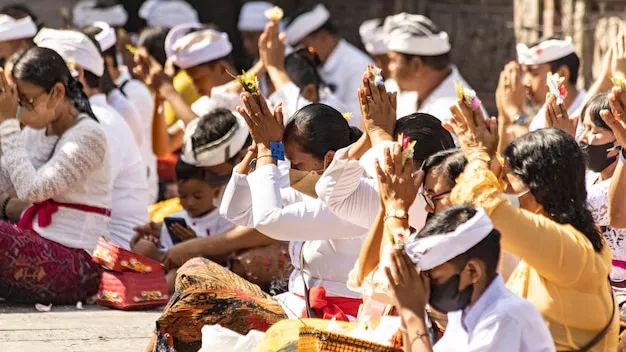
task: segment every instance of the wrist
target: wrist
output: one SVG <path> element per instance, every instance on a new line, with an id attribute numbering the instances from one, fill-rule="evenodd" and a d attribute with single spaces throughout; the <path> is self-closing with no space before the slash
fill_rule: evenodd
<path id="1" fill-rule="evenodd" d="M 393 139 L 392 134 L 389 133 L 381 128 L 373 128 L 367 132 L 368 135 L 370 139 L 371 143 L 372 147 L 373 146 L 383 141 L 393 141 Z"/>
<path id="2" fill-rule="evenodd" d="M 523 111 L 522 107 L 518 106 L 509 106 L 505 109 L 504 113 L 509 121 L 513 122 L 516 116 L 521 115 L 523 115 Z"/>
<path id="3" fill-rule="evenodd" d="M 270 64 L 272 65 L 267 65 L 266 69 L 268 74 L 271 76 L 272 75 L 280 72 L 284 72 L 285 70 L 284 65 Z"/>
<path id="4" fill-rule="evenodd" d="M 177 94 L 177 93 L 174 87 L 170 82 L 162 81 L 156 81 L 154 82 L 157 86 L 156 89 L 163 100 L 168 100 L 170 99 L 168 98 L 172 96 L 172 94 Z"/>

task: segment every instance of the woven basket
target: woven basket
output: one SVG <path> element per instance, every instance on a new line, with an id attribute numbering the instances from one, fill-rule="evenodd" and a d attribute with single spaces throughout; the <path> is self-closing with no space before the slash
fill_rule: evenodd
<path id="1" fill-rule="evenodd" d="M 401 350 L 391 347 L 350 337 L 317 329 L 313 327 L 302 327 L 299 332 L 298 347 L 298 352 L 401 352 Z"/>

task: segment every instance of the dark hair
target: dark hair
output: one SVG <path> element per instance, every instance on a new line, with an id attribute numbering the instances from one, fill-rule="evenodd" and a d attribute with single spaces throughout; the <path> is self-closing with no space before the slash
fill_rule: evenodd
<path id="1" fill-rule="evenodd" d="M 469 205 L 454 205 L 433 215 L 422 229 L 417 235 L 417 238 L 423 238 L 431 236 L 455 231 L 461 225 L 469 220 L 476 215 L 477 210 Z M 498 230 L 493 229 L 488 235 L 477 244 L 464 253 L 450 260 L 457 268 L 461 268 L 471 259 L 478 259 L 484 262 L 486 267 L 486 275 L 491 276 L 496 275 L 501 250 L 500 241 L 501 235 Z"/>
<path id="2" fill-rule="evenodd" d="M 414 55 L 401 53 L 404 58 L 404 61 L 407 62 L 411 61 L 413 58 L 419 58 L 424 65 L 436 70 L 440 71 L 449 68 L 451 61 L 450 52 L 444 54 L 433 56 L 428 56 Z"/>
<path id="3" fill-rule="evenodd" d="M 580 60 L 576 53 L 572 53 L 564 57 L 548 63 L 550 67 L 551 72 L 556 73 L 561 66 L 565 66 L 570 70 L 569 84 L 575 85 L 578 79 L 580 66 Z M 534 47 L 546 41 L 551 40 L 562 40 L 564 39 L 557 36 L 551 36 L 549 37 L 540 39 L 530 44 L 529 47 L 530 48 Z"/>
<path id="4" fill-rule="evenodd" d="M 60 55 L 53 50 L 46 48 L 36 47 L 32 47 L 21 52 L 19 57 L 15 58 L 12 73 L 15 78 L 28 81 L 42 88 L 49 93 L 56 83 L 60 83 L 64 84 L 66 97 L 70 99 L 78 111 L 88 115 L 94 119 L 97 120 L 91 108 L 88 98 L 83 91 L 82 84 L 77 80 L 73 78 L 68 68 L 66 63 Z"/>
<path id="5" fill-rule="evenodd" d="M 416 142 L 413 160 L 418 168 L 427 158 L 436 153 L 446 149 L 455 148 L 455 144 L 451 134 L 442 127 L 440 120 L 430 114 L 422 113 L 415 113 L 401 118 L 397 121 L 393 137 L 397 137 L 401 132 L 412 140 Z"/>
<path id="6" fill-rule="evenodd" d="M 198 124 L 196 129 L 191 137 L 192 146 L 194 149 L 203 146 L 207 145 L 218 140 L 226 135 L 238 122 L 236 117 L 230 110 L 222 108 L 217 108 L 199 118 Z M 249 136 L 243 148 L 247 148 L 251 144 L 252 140 L 250 136 Z M 235 155 L 226 162 L 230 162 L 235 158 L 237 153 Z"/>
<path id="7" fill-rule="evenodd" d="M 0 13 L 11 17 L 15 19 L 21 19 L 26 17 L 30 17 L 37 26 L 39 30 L 44 26 L 39 20 L 38 16 L 27 6 L 23 4 L 19 3 L 15 3 L 4 6 L 0 9 Z"/>
<path id="8" fill-rule="evenodd" d="M 298 88 L 302 89 L 312 83 L 317 89 L 324 83 L 318 71 L 318 68 L 321 63 L 319 56 L 314 52 L 307 48 L 299 48 L 287 56 L 284 63 L 286 72 L 291 80 Z"/>
<path id="9" fill-rule="evenodd" d="M 92 72 L 85 70 L 83 67 L 84 74 L 84 78 L 85 82 L 89 88 L 97 88 L 106 95 L 110 94 L 113 90 L 117 88 L 115 83 L 110 75 L 105 63 L 103 63 L 104 68 L 102 77 L 99 77 Z M 90 40 L 95 46 L 98 50 L 102 56 L 102 51 L 99 42 L 95 38 L 95 34 L 91 33 L 83 32 Z"/>
<path id="10" fill-rule="evenodd" d="M 185 162 L 179 157 L 175 167 L 176 179 L 177 182 L 183 182 L 191 180 L 198 180 L 206 183 L 211 186 L 218 186 L 224 184 L 215 184 L 214 179 L 214 175 L 208 169 L 189 164 Z"/>
<path id="11" fill-rule="evenodd" d="M 140 34 L 137 43 L 137 47 L 144 47 L 148 52 L 161 66 L 165 66 L 167 59 L 167 55 L 165 49 L 165 42 L 169 29 L 164 27 L 156 26 L 158 27 L 148 27 L 143 30 Z"/>
<path id="12" fill-rule="evenodd" d="M 287 125 L 284 132 L 284 141 L 291 140 L 298 144 L 304 152 L 311 154 L 319 160 L 323 160 L 328 151 L 335 151 L 353 143 L 361 137 L 362 133 L 357 127 L 350 127 L 348 123 L 341 113 L 332 107 L 319 103 L 314 103 L 304 107 L 296 112 Z"/>
<path id="13" fill-rule="evenodd" d="M 436 173 L 445 177 L 448 183 L 448 186 L 452 187 L 456 185 L 456 180 L 464 170 L 467 164 L 467 160 L 461 150 L 457 148 L 453 149 L 449 149 L 438 152 L 432 155 L 425 160 L 422 169 L 427 175 L 431 170 Z"/>
<path id="14" fill-rule="evenodd" d="M 600 111 L 605 110 L 610 110 L 610 107 L 608 99 L 608 93 L 600 93 L 593 96 L 584 106 L 581 113 L 581 118 L 584 119 L 588 111 L 591 118 L 592 123 L 596 126 L 607 130 L 612 131 L 612 130 L 604 121 L 600 115 Z"/>
<path id="15" fill-rule="evenodd" d="M 586 173 L 585 159 L 581 150 L 574 138 L 560 129 L 548 128 L 528 133 L 511 142 L 504 151 L 504 155 L 511 168 L 512 172 L 526 184 L 535 198 L 543 207 L 549 218 L 561 224 L 570 224 L 588 238 L 596 252 L 600 252 L 603 247 L 602 236 L 595 224 L 591 213 L 587 207 L 587 197 L 585 177 Z"/>
<path id="16" fill-rule="evenodd" d="M 113 63 L 113 67 L 116 68 L 118 67 L 117 58 L 117 49 L 115 44 L 106 50 L 102 51 L 102 56 L 106 58 L 107 57 L 111 58 Z M 96 36 L 102 32 L 101 28 L 93 26 L 88 26 L 82 30 L 84 34 L 95 40 Z"/>

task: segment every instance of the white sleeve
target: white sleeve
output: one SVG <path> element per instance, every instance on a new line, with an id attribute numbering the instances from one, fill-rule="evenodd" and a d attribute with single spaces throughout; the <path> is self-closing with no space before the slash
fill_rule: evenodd
<path id="1" fill-rule="evenodd" d="M 250 189 L 246 175 L 240 174 L 236 171 L 238 166 L 236 166 L 233 171 L 232 175 L 225 189 L 220 206 L 220 215 L 232 222 L 238 225 L 246 227 L 253 227 L 252 208 L 252 199 Z"/>
<path id="2" fill-rule="evenodd" d="M 306 106 L 312 103 L 310 102 L 300 95 L 300 90 L 294 83 L 290 81 L 278 90 L 271 95 L 268 100 L 275 106 L 280 102 L 283 102 L 283 110 L 285 118 L 285 124 L 292 117 L 295 112 L 305 106 Z"/>
<path id="3" fill-rule="evenodd" d="M 288 241 L 323 240 L 357 238 L 367 234 L 364 229 L 342 220 L 333 214 L 322 201 L 301 194 L 290 188 L 281 190 L 279 186 L 280 172 L 276 165 L 264 165 L 248 176 L 248 180 L 252 197 L 252 210 L 255 228 L 268 236 L 277 240 Z"/>
<path id="4" fill-rule="evenodd" d="M 124 119 L 128 125 L 130 129 L 138 147 L 141 148 L 144 141 L 143 131 L 143 127 L 140 115 L 138 110 L 130 100 L 126 96 L 125 97 L 119 89 L 111 93 L 115 94 L 118 101 L 115 107 L 116 109 Z"/>
<path id="5" fill-rule="evenodd" d="M 522 327 L 516 319 L 508 316 L 504 316 L 491 315 L 480 321 L 474 330 L 470 338 L 467 352 L 494 352 L 518 350 L 522 343 Z"/>

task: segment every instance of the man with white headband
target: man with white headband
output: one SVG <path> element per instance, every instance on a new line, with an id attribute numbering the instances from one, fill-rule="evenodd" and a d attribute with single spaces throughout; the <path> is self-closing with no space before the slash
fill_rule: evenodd
<path id="1" fill-rule="evenodd" d="M 368 54 L 373 58 L 375 65 L 383 70 L 382 74 L 387 82 L 389 75 L 388 67 L 389 61 L 387 43 L 387 36 L 385 32 L 382 19 L 377 18 L 364 21 L 359 28 L 359 32 L 361 40 Z"/>
<path id="2" fill-rule="evenodd" d="M 505 91 L 512 99 L 506 99 L 504 108 L 507 114 L 517 125 L 528 126 L 530 132 L 545 127 L 545 105 L 546 95 L 549 91 L 547 84 L 547 73 L 556 73 L 565 78 L 565 87 L 568 93 L 563 102 L 570 116 L 574 116 L 582 106 L 586 93 L 584 89 L 578 90 L 576 85 L 579 74 L 580 62 L 570 38 L 562 39 L 552 37 L 541 40 L 528 46 L 520 43 L 517 47 L 518 62 L 523 74 L 521 82 L 512 82 L 505 77 L 504 85 Z M 542 105 L 538 113 L 530 119 L 523 113 L 524 97 L 524 89 L 526 98 L 531 104 Z M 506 66 L 515 69 L 519 69 L 517 64 L 511 62 Z"/>
<path id="3" fill-rule="evenodd" d="M 98 0 L 84 0 L 78 2 L 73 9 L 72 19 L 75 27 L 78 28 L 84 28 L 96 22 L 104 22 L 115 27 L 121 27 L 125 25 L 128 19 L 128 14 L 123 5 L 121 4 L 117 4 L 110 6 L 104 6 L 100 5 Z"/>
<path id="4" fill-rule="evenodd" d="M 361 80 L 363 73 L 373 62 L 367 55 L 337 35 L 337 30 L 331 22 L 329 11 L 322 4 L 318 4 L 312 10 L 299 11 L 288 17 L 285 34 L 287 43 L 293 47 L 312 47 L 318 54 L 323 64 L 320 72 L 323 79 L 331 88 L 336 96 L 345 103 L 352 113 L 356 114 L 360 112 L 360 108 L 356 93 L 361 84 Z"/>
<path id="5" fill-rule="evenodd" d="M 384 26 L 388 37 L 389 63 L 390 76 L 397 82 L 401 92 L 398 97 L 397 118 L 416 112 L 428 113 L 446 123 L 452 117 L 448 107 L 455 104 L 457 100 L 454 82 L 462 83 L 466 88 L 471 88 L 454 65 L 452 65 L 450 56 L 451 46 L 448 35 L 425 16 L 403 13 L 387 17 Z"/>
<path id="6" fill-rule="evenodd" d="M 107 97 L 98 89 L 99 78 L 104 74 L 105 66 L 99 49 L 93 41 L 86 35 L 79 31 L 46 29 L 41 30 L 33 41 L 39 46 L 54 50 L 61 55 L 83 86 L 84 92 L 88 96 L 93 111 L 102 126 L 107 137 L 107 144 L 111 160 L 111 178 L 113 182 L 113 190 L 111 232 L 110 239 L 116 244 L 128 249 L 130 241 L 134 233 L 133 227 L 144 224 L 148 221 L 147 207 L 149 203 L 146 170 L 140 152 L 129 127 L 122 116 L 107 103 Z"/>
<path id="7" fill-rule="evenodd" d="M 241 34 L 243 43 L 244 50 L 248 56 L 256 61 L 259 57 L 259 49 L 258 47 L 259 39 L 265 28 L 265 27 L 269 20 L 264 13 L 273 7 L 271 3 L 263 1 L 252 1 L 244 4 L 241 8 L 237 27 Z"/>
<path id="8" fill-rule="evenodd" d="M 7 60 L 14 54 L 23 49 L 33 46 L 33 39 L 38 31 L 38 27 L 32 18 L 21 11 L 16 10 L 12 8 L 4 8 L 0 13 L 0 59 Z"/>
<path id="9" fill-rule="evenodd" d="M 398 304 L 404 331 L 404 346 L 410 346 L 410 351 L 503 351 L 546 352 L 555 351 L 555 346 L 545 322 L 537 310 L 531 303 L 508 290 L 502 278 L 496 271 L 500 255 L 500 232 L 494 228 L 487 214 L 481 209 L 457 205 L 433 216 L 421 231 L 409 239 L 405 246 L 405 252 L 396 249 L 391 255 L 391 267 L 386 270 L 388 278 Z M 448 324 L 442 338 L 432 348 L 423 315 L 427 304 L 448 316 Z"/>
<path id="10" fill-rule="evenodd" d="M 83 32 L 96 39 L 101 48 L 107 71 L 118 87 L 120 92 L 133 104 L 137 111 L 141 133 L 143 139 L 140 148 L 144 162 L 148 169 L 148 180 L 150 191 L 150 202 L 156 202 L 158 194 L 157 162 L 152 147 L 152 128 L 154 104 L 154 100 L 152 94 L 148 88 L 143 82 L 133 78 L 126 66 L 119 66 L 117 59 L 117 37 L 115 29 L 108 23 L 104 22 L 95 22 L 90 26 L 86 27 Z"/>
<path id="11" fill-rule="evenodd" d="M 146 20 L 148 26 L 160 26 L 168 28 L 172 28 L 179 25 L 188 24 L 196 24 L 200 23 L 199 17 L 197 11 L 187 2 L 183 0 L 148 0 L 144 2 L 139 10 L 139 17 Z"/>

